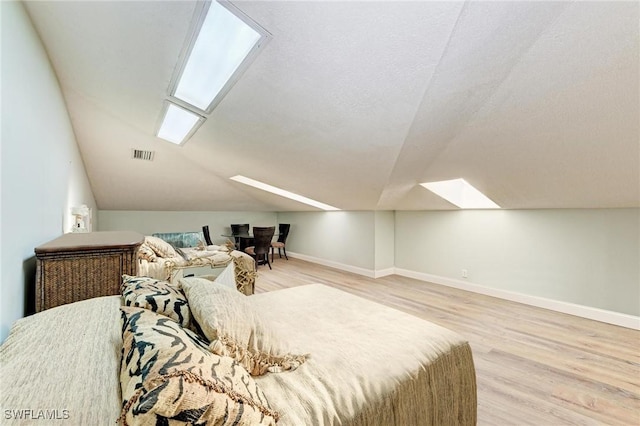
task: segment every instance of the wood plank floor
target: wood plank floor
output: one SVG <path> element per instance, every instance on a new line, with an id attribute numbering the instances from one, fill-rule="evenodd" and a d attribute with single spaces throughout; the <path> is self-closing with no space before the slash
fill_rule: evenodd
<path id="1" fill-rule="evenodd" d="M 395 275 L 373 279 L 291 258 L 276 259 L 272 271 L 265 266 L 260 267 L 256 287 L 257 293 L 313 283 L 322 283 L 406 312 L 458 332 L 470 342 L 473 351 L 478 383 L 478 425 L 640 425 L 640 332 L 590 320 Z"/>

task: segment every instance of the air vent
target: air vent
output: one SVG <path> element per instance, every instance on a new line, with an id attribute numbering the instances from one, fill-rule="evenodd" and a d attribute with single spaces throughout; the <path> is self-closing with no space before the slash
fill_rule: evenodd
<path id="1" fill-rule="evenodd" d="M 133 149 L 133 153 L 132 158 L 135 159 L 150 161 L 153 161 L 154 156 L 155 152 L 153 151 L 152 151 Z"/>

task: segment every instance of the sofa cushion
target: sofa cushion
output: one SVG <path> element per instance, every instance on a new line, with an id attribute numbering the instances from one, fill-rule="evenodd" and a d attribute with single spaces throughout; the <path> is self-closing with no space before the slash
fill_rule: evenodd
<path id="1" fill-rule="evenodd" d="M 132 307 L 121 307 L 122 321 L 123 349 L 120 376 L 123 404 L 120 421 L 124 425 L 190 424 L 241 425 L 274 425 L 279 415 L 271 409 L 265 395 L 247 372 L 233 359 L 213 354 L 206 349 L 206 343 L 193 333 L 168 318 L 144 309 Z"/>
<path id="2" fill-rule="evenodd" d="M 154 251 L 158 257 L 165 258 L 170 258 L 179 257 L 178 253 L 177 253 L 172 245 L 166 241 L 160 238 L 153 236 L 145 236 L 144 243 L 150 247 Z"/>
<path id="3" fill-rule="evenodd" d="M 210 341 L 209 349 L 215 354 L 234 357 L 254 376 L 262 375 L 268 372 L 278 372 L 295 369 L 306 360 L 308 355 L 297 355 L 289 353 L 286 342 L 276 334 L 271 326 L 253 307 L 250 301 L 251 297 L 246 296 L 232 288 L 202 278 L 192 277 L 178 280 L 189 302 L 192 313 L 203 333 Z"/>
<path id="4" fill-rule="evenodd" d="M 144 308 L 168 317 L 178 322 L 185 327 L 192 327 L 191 314 L 186 297 L 179 287 L 166 281 L 159 280 L 148 277 L 140 277 L 123 275 L 123 283 L 121 287 L 121 291 L 123 300 L 123 305 Z"/>

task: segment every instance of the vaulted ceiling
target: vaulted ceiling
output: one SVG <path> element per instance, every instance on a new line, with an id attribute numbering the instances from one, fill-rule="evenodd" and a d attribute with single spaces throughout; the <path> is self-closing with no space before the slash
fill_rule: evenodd
<path id="1" fill-rule="evenodd" d="M 197 132 L 183 147 L 156 138 L 155 133 L 171 79 L 190 28 L 196 4 L 190 1 L 108 1 L 104 2 L 29 2 L 25 3 L 58 77 L 99 209 L 114 210 L 315 210 L 310 207 L 228 180 L 238 173 L 346 210 L 450 209 L 455 207 L 421 187 L 418 183 L 463 177 L 505 209 L 640 207 L 639 2 L 532 2 L 238 1 L 232 3 L 272 34 L 272 39 Z M 156 151 L 152 162 L 131 159 L 133 148 Z"/>

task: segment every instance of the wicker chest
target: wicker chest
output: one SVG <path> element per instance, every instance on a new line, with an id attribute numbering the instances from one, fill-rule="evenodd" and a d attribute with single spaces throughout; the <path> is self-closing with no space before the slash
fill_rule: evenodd
<path id="1" fill-rule="evenodd" d="M 137 267 L 136 253 L 145 236 L 135 232 L 125 231 L 105 231 L 86 233 L 69 233 L 35 248 L 36 258 L 36 312 L 65 304 L 95 297 L 120 294 L 121 274 L 136 275 Z"/>

